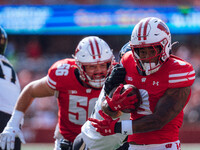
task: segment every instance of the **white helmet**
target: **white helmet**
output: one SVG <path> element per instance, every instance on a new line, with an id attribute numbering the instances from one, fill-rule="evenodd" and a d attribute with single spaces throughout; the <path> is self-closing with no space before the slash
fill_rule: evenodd
<path id="1" fill-rule="evenodd" d="M 113 65 L 114 60 L 114 56 L 111 49 L 110 48 L 106 42 L 98 37 L 94 36 L 90 36 L 81 40 L 78 45 L 75 52 L 75 57 L 74 55 L 75 60 L 80 72 L 80 78 L 86 83 L 95 88 L 101 88 L 103 85 L 105 81 L 106 77 L 101 79 L 92 79 L 88 76 L 86 72 L 85 73 L 84 65 L 95 65 L 103 63 L 107 63 L 108 68 L 107 69 L 107 74 L 109 73 Z"/>
<path id="2" fill-rule="evenodd" d="M 170 31 L 168 27 L 163 21 L 158 18 L 153 17 L 149 17 L 141 20 L 134 28 L 132 32 L 130 46 L 131 44 L 132 51 L 134 55 L 138 67 L 148 75 L 153 73 L 157 71 L 164 62 L 169 58 L 171 47 L 171 36 Z M 153 57 L 149 58 L 145 59 L 141 59 L 139 56 L 139 50 L 140 48 L 149 47 L 153 47 L 155 51 L 155 46 L 160 46 L 160 53 L 159 53 Z M 151 62 L 151 59 L 157 57 L 158 57 L 159 62 L 156 64 Z M 142 63 L 142 60 L 146 60 L 148 59 L 149 63 Z"/>

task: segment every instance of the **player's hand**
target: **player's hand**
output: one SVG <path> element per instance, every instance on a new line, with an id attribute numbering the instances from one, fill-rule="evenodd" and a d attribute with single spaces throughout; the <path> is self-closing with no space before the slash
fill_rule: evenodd
<path id="1" fill-rule="evenodd" d="M 19 137 L 19 138 L 24 145 L 25 143 L 24 137 L 22 132 L 18 127 L 14 127 L 6 126 L 3 131 L 0 135 L 0 145 L 2 150 L 6 149 L 7 147 L 7 150 L 12 150 L 14 149 L 15 141 L 15 137 Z"/>
<path id="2" fill-rule="evenodd" d="M 121 118 L 119 118 L 115 120 L 114 120 L 109 116 L 106 114 L 101 110 L 100 109 L 99 113 L 104 119 L 105 120 L 100 120 L 92 118 L 87 119 L 92 122 L 92 126 L 96 128 L 96 131 L 100 133 L 101 135 L 106 136 L 115 134 L 114 130 L 115 126 L 115 125 L 119 120 Z"/>
<path id="3" fill-rule="evenodd" d="M 125 68 L 122 65 L 118 64 L 116 65 L 115 65 L 111 73 L 106 79 L 104 89 L 107 95 L 108 95 L 113 88 L 118 86 L 122 83 L 123 83 L 125 78 L 126 72 Z"/>
<path id="4" fill-rule="evenodd" d="M 138 100 L 136 96 L 136 94 L 132 95 L 133 96 L 128 96 L 128 95 L 132 90 L 132 88 L 129 88 L 121 94 L 120 93 L 121 89 L 122 91 L 123 85 L 124 84 L 120 84 L 118 88 L 117 88 L 113 94 L 112 98 L 109 98 L 107 95 L 106 98 L 107 102 L 110 108 L 114 111 L 122 110 L 127 109 L 135 109 L 135 108 L 134 104 L 139 101 Z"/>

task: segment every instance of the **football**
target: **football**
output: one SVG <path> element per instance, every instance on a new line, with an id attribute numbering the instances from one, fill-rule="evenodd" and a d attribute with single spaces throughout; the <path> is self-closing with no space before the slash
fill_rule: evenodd
<path id="1" fill-rule="evenodd" d="M 142 101 L 141 95 L 140 94 L 139 89 L 137 89 L 134 85 L 130 84 L 125 84 L 120 93 L 122 93 L 128 89 L 128 88 L 132 87 L 133 90 L 127 95 L 127 97 L 131 96 L 135 94 L 136 94 L 136 96 L 138 100 L 139 101 L 134 104 L 135 105 L 135 109 L 126 109 L 122 110 L 122 112 L 127 113 L 132 113 L 136 111 L 139 107 Z M 109 94 L 109 96 L 111 99 L 113 94 L 117 88 L 116 86 L 115 88 L 113 88 Z"/>

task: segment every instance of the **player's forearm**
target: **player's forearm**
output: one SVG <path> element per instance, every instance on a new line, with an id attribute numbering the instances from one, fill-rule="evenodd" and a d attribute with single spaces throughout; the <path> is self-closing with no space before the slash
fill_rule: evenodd
<path id="1" fill-rule="evenodd" d="M 24 88 L 19 97 L 18 100 L 16 107 L 16 111 L 17 110 L 24 112 L 26 111 L 32 102 L 34 98 L 38 97 L 42 97 L 53 96 L 54 94 L 54 90 L 53 90 L 49 87 L 48 86 L 46 82 L 47 78 L 45 77 L 39 80 L 34 81 L 30 83 Z"/>
<path id="2" fill-rule="evenodd" d="M 130 120 L 131 125 L 129 126 L 132 127 L 132 132 L 135 133 L 140 133 L 153 131 L 161 129 L 165 124 L 166 123 L 162 122 L 162 119 L 158 118 L 157 118 L 153 115 L 150 115 L 146 116 L 137 120 L 132 121 Z M 115 128 L 115 133 L 120 133 L 124 132 L 121 130 L 124 128 L 122 124 L 123 121 L 121 122 L 116 123 Z"/>
<path id="3" fill-rule="evenodd" d="M 175 118 L 183 109 L 189 97 L 190 89 L 190 87 L 186 87 L 182 88 L 168 89 L 162 97 L 158 102 L 155 109 L 154 113 L 150 115 L 144 116 L 142 118 L 132 121 L 132 129 L 133 133 L 137 133 L 148 132 L 158 130 L 162 128 L 164 126 L 169 122 Z M 121 133 L 120 129 L 123 128 L 121 124 L 122 123 L 117 123 L 116 126 L 116 133 Z"/>
<path id="4" fill-rule="evenodd" d="M 31 84 L 30 84 L 26 86 L 23 90 L 18 98 L 15 109 L 19 111 L 23 111 L 21 112 L 25 113 L 27 109 L 28 109 L 32 102 L 35 97 L 32 96 L 30 90 L 31 92 Z"/>
<path id="5" fill-rule="evenodd" d="M 146 116 L 138 120 L 132 121 L 132 124 L 133 132 L 136 133 L 148 132 L 158 130 L 162 128 L 167 122 L 165 121 L 161 118 L 160 117 L 160 116 L 153 115 L 150 115 Z"/>

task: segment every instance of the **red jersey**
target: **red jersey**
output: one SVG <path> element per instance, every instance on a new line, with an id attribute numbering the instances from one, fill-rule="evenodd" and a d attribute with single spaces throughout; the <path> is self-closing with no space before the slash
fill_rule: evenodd
<path id="1" fill-rule="evenodd" d="M 142 102 L 141 106 L 137 112 L 131 115 L 131 120 L 135 120 L 145 115 L 153 114 L 154 110 L 156 105 L 159 100 L 164 94 L 167 89 L 174 88 L 187 87 L 192 85 L 195 79 L 195 72 L 191 64 L 175 56 L 171 55 L 169 58 L 161 67 L 156 73 L 151 74 L 147 76 L 143 76 L 138 73 L 135 62 L 133 57 L 132 52 L 127 52 L 124 56 L 121 61 L 127 72 L 125 79 L 126 83 L 135 85 L 139 89 L 143 89 L 147 91 L 149 96 L 148 100 Z M 164 126 L 162 129 L 150 132 L 140 133 L 135 133 L 127 138 L 129 142 L 132 141 L 138 144 L 158 144 L 176 141 L 178 140 L 179 132 L 179 128 L 181 127 L 183 120 L 183 109 L 177 117 L 176 117 Z M 187 101 L 188 102 L 190 95 Z"/>
<path id="2" fill-rule="evenodd" d="M 58 97 L 58 105 L 59 109 L 58 116 L 60 131 L 60 132 L 64 137 L 66 139 L 72 142 L 73 142 L 75 138 L 81 131 L 81 127 L 86 121 L 92 112 L 96 101 L 97 100 L 100 93 L 100 89 L 96 89 L 85 87 L 78 81 L 75 75 L 75 71 L 77 68 L 76 64 L 74 59 L 65 59 L 59 61 L 52 65 L 48 72 L 48 80 L 47 82 L 50 88 L 59 92 Z"/>

